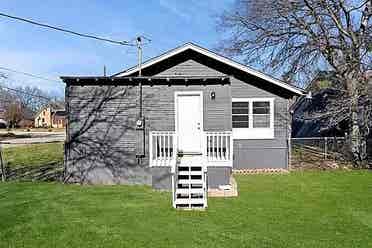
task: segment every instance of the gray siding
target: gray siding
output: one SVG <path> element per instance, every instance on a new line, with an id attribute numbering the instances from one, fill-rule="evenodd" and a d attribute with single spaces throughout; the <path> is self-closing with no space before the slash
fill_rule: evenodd
<path id="1" fill-rule="evenodd" d="M 230 85 L 217 85 L 189 85 L 155 86 L 146 86 L 143 88 L 144 102 L 143 106 L 146 119 L 146 140 L 148 140 L 149 131 L 175 131 L 175 101 L 174 96 L 176 91 L 203 91 L 203 123 L 205 131 L 231 131 L 231 90 Z M 157 76 L 206 76 L 223 76 L 223 74 L 213 69 L 199 63 L 193 60 L 187 60 L 156 75 Z M 210 187 L 218 187 L 218 185 L 223 185 L 228 184 L 230 173 L 230 168 L 210 168 L 208 171 L 208 180 Z M 166 180 L 167 171 L 157 171 L 157 174 L 153 176 L 153 188 L 163 188 L 168 184 L 170 188 L 170 176 Z M 212 101 L 210 97 L 211 92 L 215 92 L 216 98 Z M 146 146 L 146 154 L 148 154 L 148 146 Z"/>
<path id="2" fill-rule="evenodd" d="M 175 91 L 203 91 L 204 131 L 222 131 L 231 130 L 231 97 L 275 97 L 275 139 L 269 140 L 234 140 L 234 168 L 285 168 L 287 164 L 287 110 L 287 100 L 233 78 L 231 84 L 223 85 L 217 83 L 213 85 L 192 85 L 143 85 L 143 113 L 146 121 L 145 138 L 145 157 L 138 162 L 136 155 L 136 147 L 139 142 L 138 133 L 135 129 L 135 123 L 138 116 L 138 87 L 130 86 L 67 86 L 66 91 L 66 98 L 69 121 L 67 131 L 68 136 L 66 158 L 67 175 L 70 181 L 82 183 L 122 184 L 147 184 L 159 189 L 170 189 L 170 168 L 149 168 L 148 155 L 149 131 L 175 131 L 175 102 L 174 95 Z M 193 60 L 187 60 L 160 73 L 156 76 L 220 76 L 224 74 Z M 211 167 L 208 172 L 208 182 L 211 187 L 227 184 L 231 173 L 230 168 L 223 168 Z M 217 97 L 213 100 L 209 99 L 211 92 L 215 92 Z"/>
<path id="3" fill-rule="evenodd" d="M 208 76 L 224 76 L 225 74 L 211 68 L 191 59 L 185 61 L 162 72 L 157 74 L 156 76 Z"/>
<path id="4" fill-rule="evenodd" d="M 274 97 L 274 139 L 256 139 L 234 140 L 234 161 L 233 165 L 234 169 L 245 169 L 268 168 L 287 168 L 288 162 L 288 151 L 287 146 L 289 121 L 288 100 L 239 80 L 233 79 L 231 83 L 231 90 L 232 98 L 267 97 Z"/>
<path id="5" fill-rule="evenodd" d="M 145 148 L 145 156 L 138 165 L 136 157 L 136 148 L 138 141 L 138 133 L 135 129 L 135 122 L 138 115 L 138 87 L 118 86 L 69 86 L 66 90 L 66 99 L 69 105 L 68 144 L 68 154 L 66 158 L 67 173 L 71 182 L 110 184 L 149 184 L 158 189 L 170 189 L 170 172 L 168 168 L 149 168 L 148 155 L 148 143 Z M 231 130 L 231 94 L 230 85 L 217 85 L 174 85 L 170 86 L 166 85 L 143 86 L 143 112 L 146 121 L 145 142 L 149 141 L 149 131 L 175 131 L 175 101 L 174 96 L 176 91 L 203 91 L 204 129 L 208 131 L 218 131 Z M 169 73 L 163 72 L 163 75 L 171 75 L 175 73 L 180 76 L 182 71 L 193 74 L 192 69 L 185 70 L 185 65 L 181 64 L 172 69 Z M 195 63 L 193 72 L 205 70 L 205 66 Z M 213 90 L 216 94 L 216 99 L 210 100 L 210 94 Z M 213 74 L 211 69 L 209 75 Z"/>
<path id="6" fill-rule="evenodd" d="M 148 131 L 175 131 L 175 101 L 174 96 L 176 91 L 203 91 L 203 113 L 204 129 L 207 131 L 211 131 L 215 130 L 222 131 L 231 130 L 231 98 L 230 87 L 229 85 L 225 85 L 189 86 L 179 85 L 181 86 L 169 86 L 163 85 L 159 86 L 143 86 L 143 102 L 144 114 L 146 118 L 146 127 Z M 210 93 L 214 91 L 217 97 L 213 100 L 210 99 Z"/>
<path id="7" fill-rule="evenodd" d="M 230 182 L 231 168 L 227 167 L 208 167 L 207 175 L 208 181 L 208 188 L 218 188 L 218 186 L 223 185 L 228 185 Z"/>
<path id="8" fill-rule="evenodd" d="M 66 155 L 66 174 L 70 182 L 101 184 L 151 184 L 151 174 L 147 165 L 137 163 L 136 154 L 136 137 L 135 122 L 138 111 L 137 102 L 137 89 L 133 87 L 121 86 L 116 87 L 112 86 L 69 86 L 66 90 L 66 98 L 68 102 L 68 134 L 66 147 L 68 151 Z"/>

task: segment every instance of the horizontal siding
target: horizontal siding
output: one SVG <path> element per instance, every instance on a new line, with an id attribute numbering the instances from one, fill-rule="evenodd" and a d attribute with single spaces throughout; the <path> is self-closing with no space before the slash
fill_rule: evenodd
<path id="1" fill-rule="evenodd" d="M 249 84 L 233 78 L 231 82 L 231 90 L 232 98 L 243 98 L 266 97 L 274 98 L 274 139 L 258 139 L 234 140 L 234 160 L 233 167 L 238 169 L 247 168 L 253 169 L 256 168 L 287 168 L 287 140 L 289 123 L 288 100 L 280 97 L 274 94 Z"/>
<path id="2" fill-rule="evenodd" d="M 68 143 L 69 151 L 66 160 L 67 173 L 70 181 L 74 182 L 100 184 L 151 184 L 151 174 L 147 165 L 143 164 L 137 164 L 136 153 L 136 147 L 137 133 L 135 129 L 136 117 L 138 112 L 137 101 L 138 99 L 137 88 L 124 86 L 69 86 L 66 93 L 68 104 L 68 116 L 69 120 L 68 127 Z"/>
<path id="3" fill-rule="evenodd" d="M 209 67 L 190 59 L 168 69 L 156 75 L 157 76 L 223 76 L 226 75 L 222 73 Z"/>
<path id="4" fill-rule="evenodd" d="M 152 87 L 144 86 L 143 91 L 143 106 L 146 119 L 147 128 L 151 131 L 175 131 L 175 101 L 174 96 L 176 91 L 203 91 L 203 108 L 204 130 L 209 131 L 226 131 L 231 130 L 231 102 L 230 89 L 229 85 L 222 86 L 218 85 L 198 86 L 165 86 L 154 86 Z M 210 99 L 211 92 L 216 92 L 216 97 L 214 100 Z"/>
<path id="5" fill-rule="evenodd" d="M 70 139 L 67 160 L 66 158 L 67 171 L 71 176 L 72 181 L 88 183 L 111 183 L 151 184 L 157 188 L 168 188 L 170 175 L 168 170 L 150 170 L 148 163 L 148 143 L 145 147 L 145 157 L 139 165 L 136 156 L 136 148 L 140 142 L 138 132 L 134 129 L 139 110 L 138 105 L 138 87 L 130 86 L 69 86 L 66 90 L 66 100 L 69 106 L 68 138 Z M 175 131 L 175 102 L 174 95 L 175 91 L 203 91 L 203 99 L 204 131 L 220 131 L 231 130 L 231 97 L 275 97 L 275 139 L 269 140 L 234 140 L 234 168 L 259 168 L 263 167 L 280 168 L 285 167 L 287 162 L 286 154 L 287 122 L 288 118 L 287 105 L 287 100 L 268 92 L 236 79 L 232 78 L 231 85 L 221 85 L 217 83 L 213 85 L 163 85 L 143 86 L 143 111 L 146 123 L 145 138 L 146 144 L 149 139 L 149 131 Z M 192 60 L 187 60 L 156 75 L 157 76 L 223 76 L 224 74 Z M 230 171 L 218 168 L 210 171 L 210 183 L 214 185 L 226 184 Z M 216 92 L 216 97 L 213 101 L 210 97 L 211 92 Z"/>

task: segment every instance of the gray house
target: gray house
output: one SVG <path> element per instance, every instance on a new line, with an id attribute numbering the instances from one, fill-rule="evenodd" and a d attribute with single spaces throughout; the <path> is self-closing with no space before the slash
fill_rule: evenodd
<path id="1" fill-rule="evenodd" d="M 191 43 L 187 43 L 143 63 L 140 76 L 138 66 L 109 77 L 62 77 L 66 85 L 67 137 L 65 157 L 66 179 L 72 182 L 96 184 L 145 184 L 157 189 L 172 189 L 173 207 L 207 207 L 207 190 L 229 184 L 232 170 L 273 168 L 271 169 L 286 169 L 288 165 L 288 140 L 290 133 L 290 115 L 288 109 L 293 97 L 304 94 L 302 90 Z"/>

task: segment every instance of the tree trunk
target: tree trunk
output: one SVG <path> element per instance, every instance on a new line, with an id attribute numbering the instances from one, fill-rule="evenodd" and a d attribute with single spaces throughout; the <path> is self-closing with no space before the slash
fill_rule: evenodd
<path id="1" fill-rule="evenodd" d="M 349 92 L 351 101 L 350 112 L 351 116 L 350 131 L 350 145 L 352 156 L 352 162 L 356 168 L 367 168 L 368 163 L 367 160 L 367 153 L 366 138 L 363 131 L 366 127 L 365 126 L 367 122 L 363 119 L 364 115 L 362 114 L 363 110 L 362 106 L 359 106 L 360 89 L 358 89 L 358 80 L 357 73 L 350 73 L 346 80 L 348 80 L 347 84 L 349 88 Z"/>

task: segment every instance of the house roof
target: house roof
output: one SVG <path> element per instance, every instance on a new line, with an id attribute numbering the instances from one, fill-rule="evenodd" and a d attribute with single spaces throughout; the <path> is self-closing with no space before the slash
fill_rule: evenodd
<path id="1" fill-rule="evenodd" d="M 313 94 L 311 101 L 302 95 L 292 107 L 293 114 L 292 133 L 293 137 L 314 137 L 329 133 L 344 135 L 347 127 L 348 120 L 348 115 L 341 113 L 335 115 L 327 110 L 330 103 L 342 97 L 342 93 L 338 89 L 330 88 L 326 88 L 318 91 Z"/>
<path id="2" fill-rule="evenodd" d="M 60 110 L 55 110 L 54 114 L 52 115 L 55 117 L 65 117 L 66 116 L 66 112 L 63 108 L 63 111 L 62 109 Z"/>
<path id="3" fill-rule="evenodd" d="M 214 60 L 225 64 L 241 71 L 250 75 L 252 75 L 289 91 L 297 95 L 304 95 L 304 90 L 284 82 L 254 69 L 223 56 L 201 47 L 193 43 L 187 43 L 185 44 L 144 62 L 141 67 L 141 69 L 145 69 L 165 60 L 184 52 L 190 50 L 208 57 L 209 58 Z M 132 76 L 140 71 L 137 65 L 126 70 L 113 75 L 112 77 L 125 77 Z"/>

